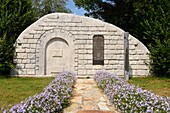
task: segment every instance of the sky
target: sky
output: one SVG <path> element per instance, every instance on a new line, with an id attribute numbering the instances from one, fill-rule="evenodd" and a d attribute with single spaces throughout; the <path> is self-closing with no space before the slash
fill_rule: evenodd
<path id="1" fill-rule="evenodd" d="M 77 8 L 74 3 L 73 0 L 68 0 L 67 6 L 66 7 L 70 9 L 72 12 L 74 14 L 83 16 L 86 11 L 82 8 L 80 9 Z"/>

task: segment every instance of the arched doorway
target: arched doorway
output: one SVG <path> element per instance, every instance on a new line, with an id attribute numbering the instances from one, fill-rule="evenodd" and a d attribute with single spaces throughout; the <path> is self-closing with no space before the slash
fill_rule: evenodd
<path id="1" fill-rule="evenodd" d="M 60 38 L 54 38 L 50 40 L 49 41 L 46 46 L 45 59 L 45 71 L 44 69 L 45 74 L 49 75 L 53 74 L 57 74 L 63 71 L 65 71 L 69 70 L 70 64 L 70 60 L 69 62 L 70 56 L 70 51 L 69 44 L 64 39 Z"/>

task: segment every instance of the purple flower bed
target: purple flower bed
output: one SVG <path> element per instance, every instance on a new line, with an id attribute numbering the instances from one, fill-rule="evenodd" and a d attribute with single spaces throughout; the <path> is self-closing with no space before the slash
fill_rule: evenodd
<path id="1" fill-rule="evenodd" d="M 68 72 L 62 72 L 46 87 L 42 93 L 38 94 L 28 98 L 24 101 L 19 104 L 18 104 L 14 106 L 9 110 L 4 111 L 4 113 L 8 112 L 11 113 L 49 113 L 53 112 L 57 113 L 61 113 L 63 108 L 67 107 L 70 102 L 70 98 L 72 94 L 73 89 L 72 88 L 76 80 L 76 78 L 75 74 Z"/>
<path id="2" fill-rule="evenodd" d="M 136 87 L 133 85 L 128 84 L 124 79 L 118 77 L 117 75 L 101 71 L 100 71 L 96 73 L 95 78 L 94 78 L 97 83 L 99 87 L 103 89 L 105 94 L 107 94 L 108 97 L 111 103 L 122 112 L 127 113 L 144 113 L 142 112 L 151 113 L 170 113 L 170 98 L 168 97 L 164 97 L 158 96 L 151 92 L 146 90 L 144 90 L 138 87 Z"/>

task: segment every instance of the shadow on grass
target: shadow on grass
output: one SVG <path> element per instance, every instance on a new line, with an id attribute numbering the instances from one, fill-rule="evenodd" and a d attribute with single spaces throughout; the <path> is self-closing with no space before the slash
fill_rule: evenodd
<path id="1" fill-rule="evenodd" d="M 0 75 L 0 79 L 9 79 L 14 78 L 18 78 L 20 77 L 14 76 L 4 75 Z"/>

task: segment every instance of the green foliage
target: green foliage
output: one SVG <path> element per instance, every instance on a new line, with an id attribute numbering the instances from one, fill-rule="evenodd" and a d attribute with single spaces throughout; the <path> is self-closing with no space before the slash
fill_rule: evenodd
<path id="1" fill-rule="evenodd" d="M 169 53 L 170 47 L 170 22 L 170 9 L 169 5 L 168 0 L 152 0 L 152 2 L 148 3 L 147 2 L 147 7 L 148 11 L 145 14 L 145 19 L 141 23 L 144 29 L 144 35 L 149 42 L 150 42 L 148 45 L 150 52 L 150 58 L 151 60 L 150 65 L 150 69 L 153 75 L 163 77 L 163 76 L 168 77 L 170 77 L 170 51 Z"/>
<path id="2" fill-rule="evenodd" d="M 131 26 L 129 26 L 135 23 L 132 23 L 134 16 L 133 17 L 134 11 L 133 2 L 135 1 L 131 0 L 105 0 L 107 1 L 99 0 L 74 0 L 77 6 L 80 7 L 82 7 L 88 12 L 84 15 L 104 20 L 105 21 L 113 24 L 125 30 L 127 30 L 127 26 L 130 29 Z"/>
<path id="3" fill-rule="evenodd" d="M 9 75 L 10 69 L 15 67 L 13 61 L 14 51 L 14 46 L 13 46 L 16 39 L 23 30 L 27 27 L 33 22 L 34 22 L 34 18 L 33 14 L 32 5 L 30 0 L 0 0 L 0 39 L 0 74 L 7 75 L 8 73 Z"/>
<path id="4" fill-rule="evenodd" d="M 37 18 L 39 18 L 47 14 L 57 12 L 63 12 L 68 13 L 72 12 L 70 10 L 66 8 L 66 4 L 68 0 L 32 0 L 33 5 L 34 13 L 35 14 Z"/>
<path id="5" fill-rule="evenodd" d="M 2 38 L 0 40 L 0 74 L 8 74 L 8 71 L 12 68 L 14 68 L 13 59 L 12 60 L 13 56 L 13 52 L 14 48 L 12 44 L 10 43 L 12 43 L 10 38 L 7 38 L 7 37 L 6 33 L 4 33 Z"/>
<path id="6" fill-rule="evenodd" d="M 140 32 L 144 30 L 143 29 L 140 23 L 140 22 L 143 18 L 140 14 L 139 16 L 137 12 L 136 14 L 136 8 L 143 4 L 143 1 L 139 0 L 102 0 L 74 0 L 76 4 L 76 6 L 81 7 L 82 7 L 88 12 L 84 15 L 100 19 L 113 24 L 126 31 L 130 32 L 130 34 L 136 37 L 146 45 L 147 43 L 147 41 L 143 39 L 143 32 Z M 140 4 L 139 6 L 137 5 Z"/>

